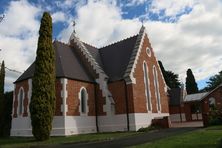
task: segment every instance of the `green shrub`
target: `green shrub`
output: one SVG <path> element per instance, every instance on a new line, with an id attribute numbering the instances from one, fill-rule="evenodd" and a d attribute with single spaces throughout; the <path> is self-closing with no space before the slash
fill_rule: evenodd
<path id="1" fill-rule="evenodd" d="M 210 111 L 209 118 L 209 125 L 221 125 L 222 123 L 222 109 L 211 108 L 213 109 Z"/>
<path id="2" fill-rule="evenodd" d="M 141 128 L 136 131 L 138 132 L 148 132 L 148 131 L 161 129 L 161 127 L 156 125 L 150 125 L 152 126 L 145 127 L 141 127 Z"/>

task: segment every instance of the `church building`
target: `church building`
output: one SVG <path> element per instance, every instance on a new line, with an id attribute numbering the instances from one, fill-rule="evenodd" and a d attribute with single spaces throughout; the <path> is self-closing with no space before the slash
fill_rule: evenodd
<path id="1" fill-rule="evenodd" d="M 167 86 L 165 82 L 149 39 L 144 26 L 142 26 L 138 34 L 136 35 L 101 48 L 94 47 L 82 41 L 73 33 L 70 38 L 69 43 L 64 43 L 57 41 L 53 42 L 56 55 L 56 108 L 53 120 L 51 136 L 61 136 L 85 133 L 107 132 L 118 131 L 135 131 L 141 128 L 150 126 L 153 120 L 168 119 L 169 113 L 168 103 Z M 29 108 L 32 92 L 32 79 L 35 68 L 35 62 L 14 82 L 14 92 L 12 116 L 11 136 L 32 136 L 32 129 Z"/>

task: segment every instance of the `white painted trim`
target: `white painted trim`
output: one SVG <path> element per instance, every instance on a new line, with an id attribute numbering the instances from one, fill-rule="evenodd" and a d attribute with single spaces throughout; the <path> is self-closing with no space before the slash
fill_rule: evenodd
<path id="1" fill-rule="evenodd" d="M 145 90 L 146 102 L 147 111 L 150 112 L 152 112 L 152 104 L 151 97 L 150 84 L 149 73 L 148 66 L 146 62 L 147 61 L 144 61 L 142 67 L 143 67 L 144 81 Z M 148 87 L 146 84 L 146 78 L 148 82 L 147 81 L 148 85 Z M 150 109 L 149 111 L 148 102 L 150 105 Z M 144 66 L 146 66 L 146 72 L 145 71 Z M 147 73 L 146 77 L 145 74 L 146 73 Z M 146 94 L 149 93 L 148 95 Z M 148 93 L 147 91 L 148 89 Z"/>
<path id="2" fill-rule="evenodd" d="M 151 125 L 152 121 L 152 119 L 159 118 L 161 118 L 169 116 L 169 113 L 131 113 L 129 114 L 130 124 L 130 131 L 136 131 L 141 128 L 143 127 L 147 127 Z"/>
<path id="3" fill-rule="evenodd" d="M 66 102 L 67 100 L 68 95 L 67 88 L 67 84 L 68 82 L 66 78 L 61 78 L 60 82 L 62 85 L 61 96 L 63 103 L 62 105 L 61 103 L 61 112 L 63 112 L 63 116 L 66 116 L 66 114 L 68 110 L 68 106 Z"/>
<path id="4" fill-rule="evenodd" d="M 143 31 L 142 38 L 140 42 L 140 43 L 136 56 L 134 61 L 133 66 L 132 68 L 129 76 L 132 82 L 127 82 L 127 84 L 132 84 L 130 83 L 136 84 L 136 80 L 133 75 L 135 71 L 139 56 L 141 52 L 143 46 L 144 40 L 146 33 L 147 32 Z"/>
<path id="5" fill-rule="evenodd" d="M 28 94 L 28 101 L 27 110 L 28 116 L 30 116 L 30 112 L 29 107 L 31 101 L 32 91 L 32 79 L 28 79 L 28 87 L 29 85 Z"/>
<path id="6" fill-rule="evenodd" d="M 123 131 L 127 131 L 127 118 L 126 114 L 117 114 L 119 115 L 107 116 L 98 116 L 98 123 L 99 131 L 102 132 L 106 132 Z"/>
<path id="7" fill-rule="evenodd" d="M 79 108 L 80 116 L 87 116 L 89 111 L 88 101 L 89 97 L 88 99 L 88 93 L 86 88 L 85 87 L 81 87 L 79 93 L 78 94 L 78 98 L 80 102 Z M 82 112 L 82 100 L 81 91 L 83 91 L 83 89 L 86 94 L 84 95 L 86 95 L 85 98 L 86 96 L 85 101 L 85 112 L 86 113 Z"/>
<path id="8" fill-rule="evenodd" d="M 23 87 L 22 86 L 19 88 L 19 92 L 17 96 L 18 101 L 17 114 L 19 116 L 23 116 L 24 108 L 24 104 L 25 92 Z M 20 97 L 21 90 L 23 92 L 22 97 L 22 101 L 21 103 L 20 100 L 21 102 Z M 20 102 L 21 104 L 21 105 L 20 107 Z M 21 109 L 21 114 L 20 112 Z"/>
<path id="9" fill-rule="evenodd" d="M 155 92 L 156 102 L 157 100 L 156 106 L 159 114 L 160 113 L 161 113 L 162 108 L 161 107 L 161 98 L 160 94 L 159 85 L 158 73 L 155 65 L 153 65 L 153 72 L 154 82 Z"/>

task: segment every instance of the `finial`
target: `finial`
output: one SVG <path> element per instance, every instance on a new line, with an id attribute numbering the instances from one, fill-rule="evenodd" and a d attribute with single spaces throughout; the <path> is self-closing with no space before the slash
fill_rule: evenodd
<path id="1" fill-rule="evenodd" d="M 76 39 L 75 35 L 76 37 L 75 26 L 76 24 L 75 19 L 72 23 L 74 23 L 72 25 L 73 27 L 73 31 L 69 39 L 69 44 L 71 44 L 71 42 L 75 37 Z"/>
<path id="2" fill-rule="evenodd" d="M 75 31 L 75 27 L 76 23 L 74 19 L 73 21 L 73 25 L 72 25 L 74 29 L 73 30 L 74 35 L 76 32 Z"/>

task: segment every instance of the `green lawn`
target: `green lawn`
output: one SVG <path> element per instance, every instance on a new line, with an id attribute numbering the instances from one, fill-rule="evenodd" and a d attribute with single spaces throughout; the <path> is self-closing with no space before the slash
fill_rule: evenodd
<path id="1" fill-rule="evenodd" d="M 32 146 L 36 146 L 49 145 L 66 143 L 83 142 L 98 141 L 102 141 L 116 139 L 123 137 L 129 136 L 134 134 L 138 134 L 135 132 L 116 132 L 112 133 L 105 133 L 87 134 L 77 135 L 65 137 L 52 137 L 48 140 L 43 142 L 38 142 L 33 139 L 35 138 L 29 138 L 13 137 L 2 139 L 0 139 L 0 148 L 17 148 L 24 147 L 26 148 Z"/>
<path id="2" fill-rule="evenodd" d="M 135 146 L 132 148 L 222 148 L 222 126 L 212 126 L 214 127 L 204 128 L 199 130 L 177 135 L 159 140 L 156 141 L 151 143 L 142 144 L 142 145 Z"/>

